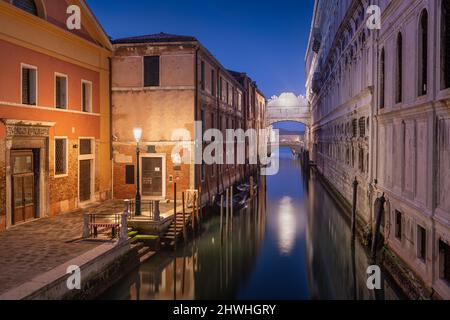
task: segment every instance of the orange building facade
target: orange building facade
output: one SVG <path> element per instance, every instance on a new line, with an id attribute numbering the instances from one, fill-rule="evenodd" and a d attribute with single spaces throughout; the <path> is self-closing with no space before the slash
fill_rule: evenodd
<path id="1" fill-rule="evenodd" d="M 93 202 L 111 198 L 110 111 L 110 76 L 109 67 L 112 48 L 108 38 L 84 1 L 23 0 L 19 1 L 0 0 L 0 197 L 0 230 L 31 220 L 71 211 Z M 65 24 L 69 16 L 66 9 L 71 5 L 79 6 L 81 15 L 81 29 L 70 31 Z"/>

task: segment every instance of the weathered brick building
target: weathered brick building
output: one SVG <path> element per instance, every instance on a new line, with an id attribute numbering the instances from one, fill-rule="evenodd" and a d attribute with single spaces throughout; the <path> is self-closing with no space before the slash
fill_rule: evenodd
<path id="1" fill-rule="evenodd" d="M 149 199 L 173 199 L 173 188 L 176 181 L 178 191 L 197 188 L 201 185 L 205 196 L 212 196 L 244 176 L 245 165 L 194 164 L 193 153 L 190 164 L 178 163 L 179 159 L 172 159 L 172 150 L 180 141 L 194 149 L 195 141 L 200 133 L 195 131 L 194 122 L 201 120 L 203 133 L 206 129 L 215 128 L 221 130 L 225 136 L 225 129 L 255 127 L 255 120 L 253 115 L 250 123 L 247 120 L 249 110 L 255 110 L 257 100 L 255 96 L 256 86 L 250 79 L 246 84 L 241 78 L 242 74 L 227 71 L 201 43 L 193 37 L 162 34 L 113 40 L 114 54 L 112 65 L 113 83 L 112 94 L 113 106 L 112 111 L 114 158 L 114 198 L 133 198 L 136 191 L 136 143 L 133 137 L 133 128 L 138 127 L 144 129 L 141 144 L 141 180 L 143 197 Z M 265 97 L 258 90 L 260 109 L 265 107 Z M 181 137 L 173 132 L 181 129 L 188 133 L 188 137 Z"/>
<path id="2" fill-rule="evenodd" d="M 16 0 L 0 0 L 0 206 L 0 230 L 24 222 L 69 211 L 94 201 L 109 198 L 111 186 L 110 136 L 109 123 L 109 59 L 112 48 L 108 38 L 84 1 Z M 72 3 L 81 9 L 81 29 L 71 31 L 66 27 L 67 9 Z"/>

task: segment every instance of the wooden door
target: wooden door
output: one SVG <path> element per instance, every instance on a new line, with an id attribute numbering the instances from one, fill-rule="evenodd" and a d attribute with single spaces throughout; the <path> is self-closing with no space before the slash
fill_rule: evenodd
<path id="1" fill-rule="evenodd" d="M 12 170 L 12 202 L 13 212 L 12 223 L 15 224 L 31 220 L 36 218 L 36 200 L 35 185 L 34 162 L 33 152 L 30 149 L 25 151 L 13 151 L 11 156 Z"/>
<path id="2" fill-rule="evenodd" d="M 79 192 L 80 202 L 84 202 L 92 200 L 91 199 L 91 161 L 93 160 L 80 160 L 79 163 L 80 166 L 79 171 Z"/>
<path id="3" fill-rule="evenodd" d="M 142 160 L 142 195 L 149 197 L 163 197 L 163 159 L 160 157 L 143 157 Z"/>

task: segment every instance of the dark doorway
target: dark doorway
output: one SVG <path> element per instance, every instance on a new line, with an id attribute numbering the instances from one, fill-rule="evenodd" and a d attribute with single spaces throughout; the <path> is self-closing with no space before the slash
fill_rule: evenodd
<path id="1" fill-rule="evenodd" d="M 79 192 L 80 202 L 86 202 L 91 200 L 91 161 L 93 160 L 80 160 L 79 165 L 80 165 L 79 172 Z"/>
<path id="2" fill-rule="evenodd" d="M 142 195 L 149 197 L 162 197 L 163 195 L 163 159 L 160 157 L 146 157 L 142 159 Z"/>

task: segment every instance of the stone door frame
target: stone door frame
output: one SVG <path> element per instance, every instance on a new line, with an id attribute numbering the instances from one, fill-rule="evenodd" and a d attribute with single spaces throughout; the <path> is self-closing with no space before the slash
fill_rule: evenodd
<path id="1" fill-rule="evenodd" d="M 52 122 L 41 122 L 21 120 L 1 119 L 6 128 L 6 148 L 5 152 L 6 174 L 6 229 L 13 226 L 12 184 L 11 151 L 17 149 L 39 149 L 39 197 L 36 202 L 37 206 L 36 211 L 36 219 L 42 218 L 48 216 L 49 208 L 49 189 L 48 185 L 49 179 L 49 130 L 56 124 Z"/>

